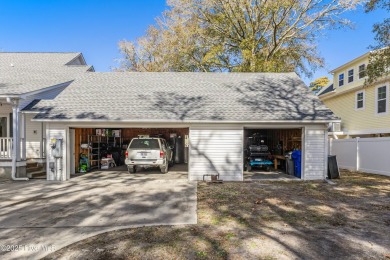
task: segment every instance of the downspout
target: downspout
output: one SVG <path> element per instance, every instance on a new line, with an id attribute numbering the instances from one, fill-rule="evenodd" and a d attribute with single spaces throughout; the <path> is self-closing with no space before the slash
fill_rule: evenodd
<path id="1" fill-rule="evenodd" d="M 19 99 L 15 98 L 11 98 L 13 99 L 7 99 L 8 102 L 12 104 L 13 120 L 13 137 L 12 158 L 12 163 L 11 176 L 12 180 L 19 181 L 17 180 L 26 181 L 30 179 L 28 178 L 20 178 L 16 177 L 16 169 L 17 151 L 16 147 L 18 140 L 17 136 L 19 135 L 19 125 L 18 127 L 19 121 L 19 115 L 18 111 Z"/>

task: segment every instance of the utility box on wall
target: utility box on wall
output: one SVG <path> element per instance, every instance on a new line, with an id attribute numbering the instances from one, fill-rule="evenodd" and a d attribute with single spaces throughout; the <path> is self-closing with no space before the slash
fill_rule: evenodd
<path id="1" fill-rule="evenodd" d="M 69 178 L 66 170 L 67 166 L 67 149 L 66 145 L 67 139 L 67 131 L 65 127 L 61 125 L 55 125 L 49 124 L 46 129 L 46 140 L 48 140 L 46 145 L 47 157 L 47 163 L 46 167 L 47 175 L 47 180 L 58 181 L 64 181 Z"/>
<path id="2" fill-rule="evenodd" d="M 63 140 L 61 139 L 52 139 L 51 142 L 52 156 L 55 158 L 61 158 L 63 157 L 62 150 L 62 146 Z"/>
<path id="3" fill-rule="evenodd" d="M 51 152 L 50 150 L 50 155 L 49 170 L 50 168 L 49 174 L 51 175 L 51 179 L 54 180 L 63 180 L 63 175 L 62 177 L 63 169 L 63 159 L 62 161 L 63 155 L 63 140 L 59 138 L 51 138 L 50 141 L 50 146 Z"/>

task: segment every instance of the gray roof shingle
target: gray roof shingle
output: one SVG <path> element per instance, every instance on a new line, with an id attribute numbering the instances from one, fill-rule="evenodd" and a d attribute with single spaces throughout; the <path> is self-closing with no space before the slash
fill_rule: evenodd
<path id="1" fill-rule="evenodd" d="M 19 95 L 35 91 L 57 85 L 74 80 L 78 75 L 82 74 L 91 68 L 91 66 L 85 65 L 65 65 L 80 55 L 82 53 L 17 53 L 0 52 L 0 95 Z"/>
<path id="2" fill-rule="evenodd" d="M 87 73 L 77 79 L 72 83 L 54 100 L 43 100 L 31 108 L 32 111 L 42 111 L 34 118 L 44 120 L 85 121 L 94 120 L 98 121 L 161 122 L 186 122 L 209 121 L 219 122 L 246 121 L 256 122 L 293 120 L 302 121 L 329 121 L 338 119 L 305 85 L 295 73 L 190 73 L 180 72 L 146 73 L 109 72 L 107 73 Z"/>

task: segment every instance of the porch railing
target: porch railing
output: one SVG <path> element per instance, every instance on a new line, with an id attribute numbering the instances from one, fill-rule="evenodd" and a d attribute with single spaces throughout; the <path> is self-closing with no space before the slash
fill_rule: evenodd
<path id="1" fill-rule="evenodd" d="M 0 137 L 0 159 L 11 159 L 12 157 L 12 138 L 6 138 Z"/>

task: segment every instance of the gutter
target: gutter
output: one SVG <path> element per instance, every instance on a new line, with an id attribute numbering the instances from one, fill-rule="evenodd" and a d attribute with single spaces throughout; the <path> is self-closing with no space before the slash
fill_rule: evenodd
<path id="1" fill-rule="evenodd" d="M 276 120 L 254 121 L 238 121 L 230 120 L 232 121 L 202 120 L 153 120 L 121 120 L 99 119 L 56 119 L 36 119 L 34 118 L 30 121 L 43 122 L 70 123 L 166 123 L 164 124 L 171 123 L 187 123 L 192 124 L 196 123 L 201 124 L 250 124 L 278 123 L 284 124 L 285 123 L 332 123 L 332 122 L 336 123 L 340 123 L 341 121 L 340 119 L 320 120 Z"/>

